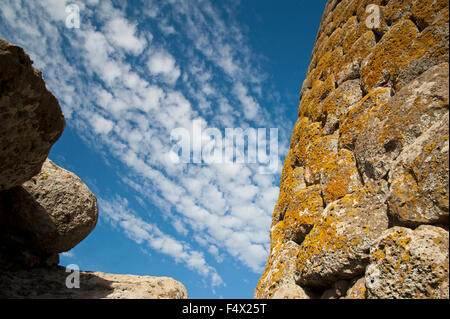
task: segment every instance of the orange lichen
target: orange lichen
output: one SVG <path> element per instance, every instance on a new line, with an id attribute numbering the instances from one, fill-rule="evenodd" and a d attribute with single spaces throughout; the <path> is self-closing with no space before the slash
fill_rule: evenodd
<path id="1" fill-rule="evenodd" d="M 299 106 L 299 113 L 300 117 L 305 116 L 309 117 L 312 122 L 317 122 L 320 120 L 322 113 L 322 102 L 328 95 L 331 91 L 332 92 L 335 88 L 334 76 L 329 76 L 325 81 L 317 80 L 313 81 L 311 90 L 310 88 L 304 93 Z"/>
<path id="2" fill-rule="evenodd" d="M 307 233 L 311 229 L 313 225 L 319 221 L 323 208 L 323 203 L 321 195 L 321 190 L 320 186 L 316 185 L 305 188 L 299 191 L 295 192 L 285 214 L 282 227 L 285 235 L 284 240 L 292 240 L 296 242 L 300 241 Z"/>
<path id="3" fill-rule="evenodd" d="M 293 154 L 298 166 L 304 166 L 306 163 L 306 150 L 311 141 L 321 134 L 321 128 L 322 124 L 320 122 L 316 122 L 310 124 L 301 131 L 298 136 L 298 141 L 292 150 Z"/>
<path id="4" fill-rule="evenodd" d="M 337 151 L 338 137 L 337 131 L 335 134 L 326 136 L 317 136 L 311 140 L 306 149 L 305 154 L 305 167 L 306 179 L 308 183 L 317 183 L 320 178 L 320 173 L 322 169 L 326 164 L 330 156 L 334 155 Z"/>
<path id="5" fill-rule="evenodd" d="M 356 140 L 367 126 L 369 122 L 377 113 L 377 111 L 385 105 L 389 96 L 389 88 L 377 88 L 377 89 L 369 91 L 369 93 L 365 96 L 346 113 L 342 118 L 340 128 L 339 146 L 342 147 L 352 148 L 352 147 Z"/>
<path id="6" fill-rule="evenodd" d="M 445 10 L 448 14 L 449 9 L 447 0 L 421 0 L 414 2 L 411 9 L 413 17 L 414 17 L 418 24 L 422 27 L 432 24 L 441 11 L 441 10 Z"/>
<path id="7" fill-rule="evenodd" d="M 361 69 L 361 79 L 366 91 L 381 85 L 390 81 L 392 82 L 397 74 L 399 69 L 399 65 L 402 61 L 402 57 L 404 50 L 406 50 L 412 41 L 418 36 L 419 32 L 413 22 L 407 19 L 402 19 L 393 26 L 390 29 L 376 45 L 373 49 L 371 55 Z"/>
<path id="8" fill-rule="evenodd" d="M 359 182 L 358 177 L 359 179 L 355 161 L 351 152 L 345 149 L 341 149 L 337 154 L 328 156 L 328 160 L 321 170 L 321 183 L 323 188 L 324 198 L 326 203 L 332 202 L 348 194 L 358 190 L 362 186 Z"/>

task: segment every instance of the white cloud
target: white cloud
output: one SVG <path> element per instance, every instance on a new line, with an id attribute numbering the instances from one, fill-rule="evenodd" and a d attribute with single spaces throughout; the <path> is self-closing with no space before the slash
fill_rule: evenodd
<path id="1" fill-rule="evenodd" d="M 72 251 L 69 251 L 61 253 L 61 255 L 67 258 L 73 258 L 75 257 L 75 253 Z"/>
<path id="2" fill-rule="evenodd" d="M 174 84 L 177 80 L 181 73 L 179 68 L 176 66 L 176 62 L 172 55 L 165 51 L 158 51 L 153 54 L 150 57 L 147 64 L 149 70 L 153 75 L 157 76 L 161 75 L 163 79 L 170 84 Z"/>
<path id="3" fill-rule="evenodd" d="M 147 44 L 146 38 L 136 36 L 136 25 L 129 22 L 125 19 L 121 17 L 116 17 L 111 20 L 107 22 L 103 29 L 108 39 L 115 45 L 121 48 L 130 53 L 137 55 L 142 53 L 145 48 Z M 152 38 L 151 34 L 147 33 L 147 38 Z"/>
<path id="4" fill-rule="evenodd" d="M 234 88 L 234 92 L 243 106 L 244 114 L 245 118 L 249 120 L 256 120 L 261 116 L 260 111 L 261 113 L 261 109 L 259 105 L 255 100 L 254 98 L 248 95 L 248 91 L 247 88 L 241 83 L 239 82 L 235 84 Z"/>
<path id="5" fill-rule="evenodd" d="M 99 115 L 95 114 L 91 119 L 91 125 L 92 125 L 95 132 L 99 134 L 107 134 L 112 130 L 114 125 L 112 121 L 108 120 L 103 117 Z"/>
<path id="6" fill-rule="evenodd" d="M 55 20 L 65 20 L 67 16 L 67 14 L 65 10 L 68 3 L 67 0 L 44 0 L 44 2 L 43 7 L 46 8 L 51 17 Z"/>

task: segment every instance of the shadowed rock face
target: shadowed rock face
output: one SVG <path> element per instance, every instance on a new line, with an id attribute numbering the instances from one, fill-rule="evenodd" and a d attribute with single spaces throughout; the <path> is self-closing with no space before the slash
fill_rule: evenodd
<path id="1" fill-rule="evenodd" d="M 279 199 L 274 209 L 271 232 L 271 249 L 267 264 L 255 290 L 255 298 L 448 298 L 449 150 L 449 65 L 448 30 L 449 1 L 433 0 L 329 0 L 326 6 L 319 29 L 307 74 L 301 89 L 298 116 L 291 138 L 290 150 L 286 157 L 281 178 Z M 365 23 L 374 10 L 365 11 L 369 4 L 377 5 L 380 13 L 378 26 Z"/>
<path id="2" fill-rule="evenodd" d="M 63 132 L 65 125 L 65 120 L 57 100 L 46 88 L 45 83 L 40 72 L 32 67 L 32 62 L 23 49 L 0 39 L 0 167 L 0 191 L 20 185 L 31 178 L 39 172 L 52 146 Z"/>
<path id="3" fill-rule="evenodd" d="M 24 270 L 9 272 L 8 271 L 0 273 L 0 298 L 7 298 L 54 299 L 97 299 L 101 298 L 106 299 L 185 299 L 189 297 L 184 286 L 179 282 L 171 278 L 165 277 L 140 276 L 107 274 L 99 272 L 87 272 L 81 271 L 79 274 L 79 288 L 74 287 L 69 289 L 66 285 L 66 280 L 70 281 L 69 288 L 74 283 L 75 277 L 67 277 L 74 275 L 73 271 L 68 271 L 63 267 L 55 267 L 51 268 L 37 268 L 30 270 Z"/>
<path id="4" fill-rule="evenodd" d="M 3 232 L 0 236 L 4 242 L 39 255 L 49 255 L 70 250 L 91 233 L 96 224 L 98 215 L 97 202 L 95 197 L 84 183 L 74 174 L 59 167 L 47 158 L 40 172 L 30 180 L 19 186 L 0 193 L 0 228 Z"/>

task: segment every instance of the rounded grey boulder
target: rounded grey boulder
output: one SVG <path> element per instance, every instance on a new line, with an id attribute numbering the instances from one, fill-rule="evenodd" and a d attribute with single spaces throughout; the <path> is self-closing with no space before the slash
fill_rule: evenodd
<path id="1" fill-rule="evenodd" d="M 96 198 L 88 188 L 76 175 L 56 165 L 48 159 L 44 163 L 41 172 L 20 186 L 3 192 L 0 198 L 0 225 L 2 229 L 4 240 L 22 248 L 40 254 L 47 254 L 58 253 L 70 250 L 91 233 L 97 223 L 98 211 Z"/>

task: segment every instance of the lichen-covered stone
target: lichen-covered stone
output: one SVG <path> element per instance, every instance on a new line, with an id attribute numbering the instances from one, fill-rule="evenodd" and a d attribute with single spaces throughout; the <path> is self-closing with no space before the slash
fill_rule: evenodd
<path id="1" fill-rule="evenodd" d="M 362 186 L 354 157 L 351 151 L 342 148 L 337 154 L 330 154 L 326 163 L 323 167 L 320 173 L 320 183 L 325 203 L 330 203 L 348 194 L 359 190 Z"/>
<path id="2" fill-rule="evenodd" d="M 270 255 L 263 274 L 259 280 L 257 288 L 255 290 L 255 298 L 261 298 L 268 299 L 273 298 L 274 294 L 281 288 L 284 289 L 278 292 L 277 298 L 284 298 L 289 294 L 298 292 L 298 289 L 291 289 L 295 285 L 294 274 L 296 270 L 295 261 L 295 257 L 297 254 L 299 245 L 292 241 L 290 241 L 272 247 Z"/>
<path id="3" fill-rule="evenodd" d="M 335 134 L 331 135 L 317 137 L 311 140 L 307 147 L 305 151 L 305 181 L 309 184 L 316 184 L 320 182 L 320 175 L 321 171 L 326 165 L 331 154 L 336 154 L 338 150 L 338 132 L 335 132 Z"/>
<path id="4" fill-rule="evenodd" d="M 388 83 L 392 83 L 398 72 L 398 67 L 401 62 L 403 52 L 418 35 L 419 33 L 414 23 L 411 20 L 405 19 L 400 21 L 399 21 L 393 26 L 390 29 L 376 45 L 361 66 L 361 79 L 365 92 Z"/>
<path id="5" fill-rule="evenodd" d="M 39 172 L 52 146 L 60 136 L 65 126 L 65 120 L 57 100 L 47 89 L 44 81 L 40 72 L 32 67 L 32 62 L 23 49 L 0 39 L 0 167 L 0 191 L 19 185 L 30 179 Z"/>
<path id="6" fill-rule="evenodd" d="M 449 221 L 449 129 L 449 118 L 448 113 L 424 133 L 416 139 L 414 143 L 405 148 L 395 162 L 390 177 L 391 188 L 388 202 L 390 209 L 390 213 L 394 216 L 396 221 L 406 225 L 413 226 L 421 224 L 441 224 L 448 225 Z"/>
<path id="7" fill-rule="evenodd" d="M 330 94 L 326 98 L 323 103 L 323 110 L 326 116 L 326 122 L 324 126 L 323 133 L 325 135 L 333 134 L 339 127 L 339 121 L 341 117 L 348 109 L 348 108 L 362 99 L 362 92 L 359 78 L 354 80 L 349 80 L 343 83 L 335 90 Z"/>
<path id="8" fill-rule="evenodd" d="M 362 133 L 369 122 L 373 120 L 375 110 L 381 107 L 389 101 L 391 94 L 391 90 L 388 88 L 374 88 L 359 101 L 348 109 L 348 112 L 345 113 L 340 120 L 339 135 L 339 148 L 354 149 L 358 138 L 362 138 Z"/>
<path id="9" fill-rule="evenodd" d="M 347 195 L 339 200 L 328 205 L 324 211 L 321 219 L 313 228 L 299 247 L 297 258 L 297 281 L 301 286 L 310 287 L 325 287 L 341 279 L 350 279 L 363 273 L 369 257 L 368 252 L 372 244 L 382 232 L 388 228 L 387 209 L 380 196 L 371 193 L 366 188 L 358 192 Z"/>
<path id="10" fill-rule="evenodd" d="M 365 277 L 363 277 L 353 281 L 350 285 L 351 287 L 347 290 L 346 295 L 343 299 L 366 299 Z"/>
<path id="11" fill-rule="evenodd" d="M 322 104 L 324 100 L 335 88 L 335 82 L 333 76 L 328 76 L 325 81 L 317 80 L 313 81 L 311 89 L 308 89 L 304 94 L 299 107 L 299 111 L 302 116 L 306 116 L 310 118 L 314 122 L 319 122 L 323 115 L 322 108 Z"/>
<path id="12" fill-rule="evenodd" d="M 394 227 L 384 232 L 371 249 L 371 262 L 366 271 L 365 278 L 368 298 L 445 298 L 449 299 L 449 232 L 439 227 L 423 225 L 414 230 L 402 227 Z"/>
<path id="13" fill-rule="evenodd" d="M 305 237 L 309 232 L 315 223 L 319 221 L 324 205 L 321 192 L 321 188 L 317 184 L 297 191 L 293 193 L 287 207 L 283 217 L 282 223 L 278 229 L 279 234 L 282 234 L 282 241 L 287 241 L 291 240 L 297 243 L 301 243 Z M 281 238 L 276 238 L 274 233 L 272 239 L 278 242 Z"/>
<path id="14" fill-rule="evenodd" d="M 361 165 L 363 174 L 368 178 L 377 179 L 383 178 L 391 168 L 393 161 L 407 145 L 411 144 L 431 126 L 448 112 L 448 62 L 430 69 L 404 87 L 385 103 L 376 105 L 366 113 L 369 118 L 363 120 L 359 125 L 362 129 L 356 139 L 354 152 L 357 160 Z"/>

